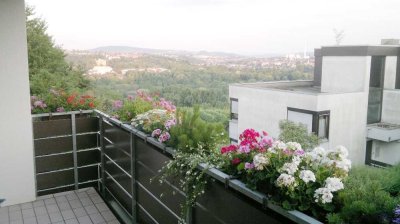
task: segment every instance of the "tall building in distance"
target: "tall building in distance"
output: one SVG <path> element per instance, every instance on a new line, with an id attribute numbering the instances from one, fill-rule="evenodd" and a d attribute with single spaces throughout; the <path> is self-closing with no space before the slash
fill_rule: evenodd
<path id="1" fill-rule="evenodd" d="M 349 149 L 350 157 L 354 164 L 360 164 L 364 163 L 383 166 L 400 162 L 400 45 L 379 45 L 375 46 L 332 46 L 322 47 L 314 51 L 315 59 L 314 80 L 298 81 L 288 81 L 236 84 L 229 85 L 229 94 L 231 102 L 231 117 L 229 129 L 229 134 L 232 141 L 238 141 L 238 134 L 247 128 L 254 128 L 258 130 L 265 130 L 275 137 L 279 137 L 279 121 L 285 119 L 306 125 L 308 132 L 313 132 L 318 135 L 324 148 L 332 148 L 338 145 L 343 145 Z M 383 41 L 382 43 L 397 44 L 396 40 Z"/>

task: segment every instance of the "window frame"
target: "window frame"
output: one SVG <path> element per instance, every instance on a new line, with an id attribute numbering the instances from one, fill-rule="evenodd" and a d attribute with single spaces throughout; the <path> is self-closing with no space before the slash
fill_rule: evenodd
<path id="1" fill-rule="evenodd" d="M 234 101 L 238 103 L 238 99 L 236 98 L 230 98 L 230 119 L 233 120 L 238 120 L 239 114 L 237 113 L 233 113 L 232 110 L 232 101 Z"/>
<path id="2" fill-rule="evenodd" d="M 319 136 L 319 120 L 320 116 L 327 116 L 326 133 L 326 137 L 319 139 L 324 139 L 329 140 L 330 119 L 330 110 L 318 111 L 314 111 L 296 108 L 291 107 L 287 107 L 287 120 L 290 120 L 288 119 L 289 111 L 291 111 L 300 113 L 311 114 L 312 116 L 312 123 L 311 132 Z"/>

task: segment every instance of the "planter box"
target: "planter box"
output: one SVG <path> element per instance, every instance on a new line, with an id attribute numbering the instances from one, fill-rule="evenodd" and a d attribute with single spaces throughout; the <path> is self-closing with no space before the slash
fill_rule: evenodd
<path id="1" fill-rule="evenodd" d="M 101 128 L 102 156 L 102 162 L 104 169 L 103 183 L 106 183 L 102 189 L 103 195 L 112 206 L 125 218 L 125 222 L 140 223 L 177 223 L 180 216 L 180 204 L 184 202 L 186 196 L 178 187 L 170 183 L 159 184 L 157 181 L 149 182 L 167 162 L 172 159 L 173 150 L 142 132 L 111 118 L 105 114 L 98 112 L 101 120 Z M 282 208 L 271 203 L 264 194 L 249 189 L 241 181 L 232 179 L 226 174 L 216 169 L 210 169 L 206 172 L 215 180 L 208 184 L 205 194 L 199 198 L 196 205 L 187 216 L 187 223 L 293 223 L 320 223 L 320 222 L 298 211 L 287 211 Z M 207 164 L 201 164 L 198 169 L 204 169 Z M 175 195 L 171 194 L 174 190 Z"/>

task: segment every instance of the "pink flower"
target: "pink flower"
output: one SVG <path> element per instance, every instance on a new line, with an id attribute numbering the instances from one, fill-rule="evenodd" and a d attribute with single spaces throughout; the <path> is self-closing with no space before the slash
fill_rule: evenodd
<path id="1" fill-rule="evenodd" d="M 156 129 L 152 132 L 151 136 L 153 137 L 157 137 L 161 135 L 162 131 L 160 129 Z"/>
<path id="2" fill-rule="evenodd" d="M 43 101 L 39 100 L 38 100 L 36 101 L 35 101 L 33 105 L 34 105 L 35 108 L 42 108 L 42 109 L 47 107 L 47 106 Z"/>
<path id="3" fill-rule="evenodd" d="M 128 95 L 127 98 L 129 100 L 134 100 L 134 96 L 130 95 Z"/>
<path id="4" fill-rule="evenodd" d="M 165 142 L 169 140 L 170 138 L 170 134 L 167 132 L 165 132 L 161 134 L 158 139 L 160 142 Z"/>
<path id="5" fill-rule="evenodd" d="M 253 163 L 250 163 L 246 162 L 245 165 L 245 169 L 249 170 L 250 169 L 254 169 L 254 167 L 255 167 Z"/>
<path id="6" fill-rule="evenodd" d="M 65 112 L 65 109 L 63 107 L 59 107 L 55 110 L 58 112 Z"/>
<path id="7" fill-rule="evenodd" d="M 164 125 L 167 130 L 169 130 L 171 127 L 176 125 L 176 120 L 175 119 L 171 119 L 167 121 L 166 121 Z"/>
<path id="8" fill-rule="evenodd" d="M 273 138 L 269 136 L 266 136 L 264 135 L 259 143 L 260 147 L 271 147 L 273 143 Z"/>
<path id="9" fill-rule="evenodd" d="M 223 154 L 235 151 L 237 150 L 237 146 L 235 145 L 230 145 L 228 146 L 222 147 L 221 150 L 221 154 Z"/>
<path id="10" fill-rule="evenodd" d="M 243 153 L 249 153 L 251 151 L 249 146 L 247 145 L 243 145 L 239 146 L 238 152 Z"/>
<path id="11" fill-rule="evenodd" d="M 120 100 L 115 100 L 117 101 L 114 101 L 112 106 L 114 110 L 118 110 L 118 109 L 122 108 L 123 104 L 124 103 Z"/>

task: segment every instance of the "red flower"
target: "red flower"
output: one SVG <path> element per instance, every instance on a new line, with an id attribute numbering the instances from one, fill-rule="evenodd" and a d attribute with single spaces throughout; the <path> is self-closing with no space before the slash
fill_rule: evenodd
<path id="1" fill-rule="evenodd" d="M 240 163 L 242 161 L 238 158 L 234 158 L 235 159 L 232 159 L 231 163 L 233 164 L 231 165 L 236 165 Z"/>
<path id="2" fill-rule="evenodd" d="M 85 99 L 81 98 L 79 102 L 82 106 L 83 105 L 85 104 Z"/>
<path id="3" fill-rule="evenodd" d="M 71 95 L 67 98 L 67 102 L 68 104 L 72 104 L 72 103 L 75 99 L 76 95 L 74 94 L 72 95 Z"/>
<path id="4" fill-rule="evenodd" d="M 235 151 L 237 150 L 237 146 L 235 145 L 230 145 L 228 146 L 222 147 L 221 150 L 221 154 L 223 154 Z"/>
<path id="5" fill-rule="evenodd" d="M 90 108 L 94 108 L 95 106 L 93 102 L 90 102 L 89 105 Z"/>

